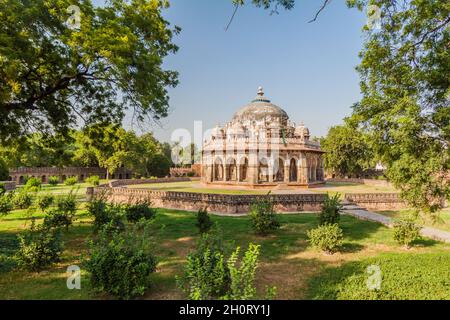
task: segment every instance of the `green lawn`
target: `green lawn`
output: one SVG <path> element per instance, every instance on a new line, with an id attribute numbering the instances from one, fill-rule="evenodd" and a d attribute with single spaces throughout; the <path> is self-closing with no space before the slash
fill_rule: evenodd
<path id="1" fill-rule="evenodd" d="M 309 189 L 315 192 L 324 193 L 328 193 L 333 194 L 340 193 L 342 197 L 347 193 L 393 193 L 398 192 L 396 189 L 390 186 L 376 186 L 360 184 L 334 182 L 330 182 L 325 185 L 314 188 Z"/>
<path id="2" fill-rule="evenodd" d="M 323 254 L 308 247 L 306 231 L 316 226 L 317 217 L 309 212 L 295 215 L 281 215 L 282 228 L 273 235 L 264 238 L 253 234 L 248 217 L 233 217 L 215 216 L 211 218 L 221 226 L 226 244 L 245 247 L 251 242 L 261 245 L 260 265 L 257 274 L 257 286 L 261 294 L 267 285 L 278 287 L 278 299 L 433 299 L 450 299 L 449 278 L 450 245 L 430 240 L 421 240 L 409 251 L 393 242 L 392 230 L 376 223 L 361 221 L 349 216 L 342 216 L 341 225 L 345 234 L 344 248 L 341 252 L 331 256 Z M 33 273 L 12 269 L 13 265 L 10 259 L 17 247 L 17 235 L 30 225 L 27 210 L 17 210 L 6 216 L 0 217 L 0 299 L 109 299 L 110 297 L 96 294 L 89 289 L 88 275 L 82 271 L 82 290 L 70 290 L 66 288 L 66 270 L 69 265 L 80 264 L 80 256 L 86 252 L 86 242 L 92 235 L 91 221 L 82 208 L 77 213 L 77 221 L 64 235 L 65 248 L 61 262 L 40 273 Z M 157 271 L 151 278 L 151 285 L 143 299 L 181 299 L 186 298 L 176 286 L 175 276 L 182 274 L 186 256 L 193 249 L 198 238 L 195 215 L 182 211 L 160 209 L 152 226 L 151 244 L 159 261 Z M 365 285 L 366 267 L 371 264 L 379 265 L 383 273 L 382 289 L 378 292 L 369 291 Z M 63 186 L 51 191 L 64 193 L 71 190 Z M 42 219 L 44 214 L 35 213 L 35 218 Z"/>

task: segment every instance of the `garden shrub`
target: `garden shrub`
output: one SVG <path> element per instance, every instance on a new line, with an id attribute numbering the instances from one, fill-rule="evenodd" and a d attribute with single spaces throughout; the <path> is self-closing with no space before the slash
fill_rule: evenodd
<path id="1" fill-rule="evenodd" d="M 213 223 L 211 220 L 206 208 L 202 209 L 200 209 L 197 214 L 197 221 L 196 225 L 199 230 L 199 233 L 203 234 L 209 231 L 213 225 Z"/>
<path id="2" fill-rule="evenodd" d="M 44 225 L 36 226 L 33 220 L 30 230 L 27 230 L 23 235 L 19 235 L 19 248 L 15 255 L 15 259 L 19 267 L 32 271 L 39 271 L 52 264 L 59 261 L 63 246 L 59 229 L 49 228 Z"/>
<path id="3" fill-rule="evenodd" d="M 411 244 L 416 240 L 420 239 L 420 233 L 421 227 L 416 224 L 412 220 L 408 219 L 401 219 L 403 220 L 398 220 L 394 222 L 394 238 L 399 244 L 403 245 L 407 248 L 410 248 Z"/>
<path id="4" fill-rule="evenodd" d="M 342 246 L 343 242 L 343 232 L 338 224 L 326 224 L 320 225 L 317 228 L 307 231 L 308 241 L 312 246 L 321 250 L 328 254 L 332 254 L 338 250 Z"/>
<path id="5" fill-rule="evenodd" d="M 48 179 L 48 184 L 53 185 L 51 186 L 55 186 L 59 184 L 59 177 L 55 176 L 50 176 Z"/>
<path id="6" fill-rule="evenodd" d="M 11 193 L 9 194 L 4 194 L 0 195 L 0 216 L 9 214 L 13 209 L 14 208 L 12 200 Z"/>
<path id="7" fill-rule="evenodd" d="M 91 176 L 85 179 L 85 182 L 90 184 L 94 186 L 98 186 L 100 184 L 100 180 L 99 176 L 94 176 L 96 175 L 92 176 Z"/>
<path id="8" fill-rule="evenodd" d="M 277 218 L 276 213 L 274 210 L 274 206 L 273 202 L 268 195 L 267 197 L 263 198 L 252 203 L 250 210 L 250 215 L 252 223 L 252 226 L 256 233 L 260 235 L 265 235 L 276 230 L 281 226 Z"/>
<path id="9" fill-rule="evenodd" d="M 0 159 L 0 181 L 6 181 L 8 179 L 9 175 L 9 170 L 4 160 L 2 159 Z"/>
<path id="10" fill-rule="evenodd" d="M 37 192 L 41 189 L 41 185 L 42 183 L 40 179 L 33 177 L 32 177 L 27 180 L 27 181 L 24 188 L 26 191 L 33 192 Z"/>
<path id="11" fill-rule="evenodd" d="M 40 194 L 42 195 L 38 195 L 35 201 L 35 203 L 41 210 L 43 212 L 46 210 L 53 204 L 54 200 L 54 196 L 50 194 Z"/>
<path id="12" fill-rule="evenodd" d="M 109 230 L 115 229 L 118 231 L 124 231 L 125 226 L 122 220 L 123 218 L 123 208 L 119 205 L 109 204 L 101 198 L 97 198 L 87 203 L 87 210 L 89 215 L 94 218 L 93 223 L 94 228 L 94 232 L 97 233 L 104 226 L 108 224 L 109 226 Z"/>
<path id="13" fill-rule="evenodd" d="M 197 244 L 197 250 L 187 256 L 187 262 L 185 268 L 185 274 L 183 278 L 177 278 L 177 284 L 188 296 L 189 300 L 206 300 L 217 299 L 225 295 L 227 291 L 227 286 L 230 281 L 229 272 L 226 264 L 224 250 L 222 243 L 222 237 L 216 232 L 202 234 Z"/>
<path id="14" fill-rule="evenodd" d="M 149 284 L 149 277 L 151 273 L 155 272 L 157 263 L 156 259 L 150 250 L 148 243 L 148 237 L 145 225 L 141 223 L 134 225 L 132 229 L 125 232 L 114 232 L 110 233 L 106 228 L 101 230 L 95 242 L 91 241 L 87 259 L 85 259 L 85 264 L 86 268 L 90 273 L 90 283 L 92 288 L 97 291 L 107 293 L 122 299 L 128 299 L 139 295 L 143 295 Z"/>
<path id="15" fill-rule="evenodd" d="M 342 209 L 343 205 L 342 207 L 340 199 L 340 194 L 335 194 L 335 195 L 331 197 L 327 194 L 325 197 L 323 206 L 321 211 L 319 215 L 319 223 L 320 225 L 329 224 L 335 224 L 339 222 L 340 218 L 340 213 Z"/>
<path id="16" fill-rule="evenodd" d="M 226 254 L 222 244 L 222 238 L 214 229 L 213 232 L 202 234 L 197 246 L 196 251 L 188 255 L 185 270 L 185 274 L 183 278 L 177 278 L 177 285 L 187 294 L 189 299 L 194 300 L 228 299 L 239 300 L 256 299 L 255 276 L 258 263 L 259 251 L 259 246 L 251 244 L 240 261 L 239 256 L 240 249 L 238 246 L 231 255 L 227 261 L 225 257 Z M 276 288 L 267 288 L 267 298 L 273 298 L 276 293 Z"/>
<path id="17" fill-rule="evenodd" d="M 124 208 L 125 215 L 126 217 L 129 222 L 137 222 L 142 219 L 146 220 L 150 220 L 154 218 L 156 215 L 156 211 L 153 207 L 152 209 L 150 202 L 146 201 L 142 201 L 134 204 L 125 205 Z"/>
<path id="18" fill-rule="evenodd" d="M 6 192 L 6 188 L 4 184 L 5 183 L 0 183 L 0 196 L 5 194 Z"/>
<path id="19" fill-rule="evenodd" d="M 68 186 L 72 186 L 76 184 L 78 182 L 78 178 L 75 176 L 71 176 L 73 177 L 69 177 L 64 180 L 64 184 Z"/>
<path id="20" fill-rule="evenodd" d="M 13 194 L 12 199 L 13 204 L 16 209 L 28 209 L 32 204 L 32 195 L 28 194 L 26 190 L 23 189 Z"/>
<path id="21" fill-rule="evenodd" d="M 44 225 L 50 228 L 54 228 L 65 227 L 68 231 L 69 226 L 73 224 L 73 219 L 76 213 L 77 206 L 75 195 L 72 192 L 67 195 L 59 197 L 56 202 L 56 207 L 49 211 L 44 220 Z"/>

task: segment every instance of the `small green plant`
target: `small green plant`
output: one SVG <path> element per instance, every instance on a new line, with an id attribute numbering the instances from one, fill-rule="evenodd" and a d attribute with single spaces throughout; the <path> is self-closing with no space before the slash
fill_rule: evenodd
<path id="1" fill-rule="evenodd" d="M 55 176 L 50 176 L 48 179 L 48 184 L 52 186 L 55 186 L 59 184 L 59 177 Z"/>
<path id="2" fill-rule="evenodd" d="M 256 233 L 260 235 L 266 235 L 276 230 L 281 226 L 277 218 L 276 212 L 274 210 L 274 206 L 273 202 L 270 197 L 270 193 L 265 197 L 260 199 L 253 202 L 250 208 L 250 215 L 252 223 L 252 226 Z"/>
<path id="3" fill-rule="evenodd" d="M 23 189 L 15 193 L 12 197 L 12 200 L 13 204 L 16 209 L 28 209 L 32 204 L 32 196 L 25 190 Z"/>
<path id="4" fill-rule="evenodd" d="M 5 194 L 6 192 L 6 188 L 4 184 L 5 183 L 0 183 L 0 196 Z"/>
<path id="5" fill-rule="evenodd" d="M 9 214 L 13 209 L 14 207 L 12 200 L 11 194 L 4 194 L 0 195 L 0 216 Z"/>
<path id="6" fill-rule="evenodd" d="M 128 221 L 131 222 L 135 223 L 142 219 L 149 220 L 153 219 L 156 215 L 156 210 L 152 208 L 150 202 L 146 201 L 142 201 L 134 204 L 125 205 L 124 208 L 125 215 Z"/>
<path id="7" fill-rule="evenodd" d="M 339 195 L 338 193 L 331 197 L 327 194 L 325 197 L 323 206 L 321 211 L 319 215 L 319 223 L 320 225 L 329 224 L 335 224 L 339 222 L 340 218 L 340 213 L 342 209 L 343 206 L 341 205 L 340 198 L 340 193 Z"/>
<path id="8" fill-rule="evenodd" d="M 328 254 L 332 254 L 339 250 L 343 243 L 343 232 L 338 224 L 323 224 L 314 229 L 307 231 L 308 241 L 312 246 L 323 251 Z"/>
<path id="9" fill-rule="evenodd" d="M 143 295 L 149 284 L 149 277 L 151 273 L 155 272 L 157 262 L 155 257 L 151 251 L 148 242 L 149 237 L 145 223 L 145 221 L 132 226 L 132 229 L 124 232 L 111 232 L 105 228 L 101 230 L 96 240 L 90 242 L 88 255 L 84 262 L 86 268 L 90 273 L 90 283 L 92 288 L 97 291 L 107 293 L 122 299 L 128 299 L 139 295 Z"/>
<path id="10" fill-rule="evenodd" d="M 122 206 L 119 205 L 109 204 L 102 198 L 95 198 L 87 204 L 87 211 L 90 216 L 94 218 L 93 223 L 94 229 L 94 233 L 99 232 L 107 224 L 109 230 L 123 231 L 125 228 L 123 221 L 124 210 Z"/>
<path id="11" fill-rule="evenodd" d="M 397 220 L 394 224 L 394 238 L 399 244 L 403 245 L 408 249 L 411 247 L 412 243 L 420 238 L 420 233 L 421 227 L 416 224 L 410 219 L 403 219 Z"/>
<path id="12" fill-rule="evenodd" d="M 50 228 L 54 228 L 65 227 L 68 231 L 69 226 L 73 224 L 73 220 L 75 216 L 77 208 L 77 204 L 75 196 L 71 191 L 68 195 L 62 196 L 57 199 L 56 203 L 56 207 L 49 211 L 44 220 L 44 225 Z"/>
<path id="13" fill-rule="evenodd" d="M 85 182 L 94 186 L 98 186 L 100 184 L 100 180 L 99 176 L 91 176 L 87 178 L 86 177 Z"/>
<path id="14" fill-rule="evenodd" d="M 26 231 L 23 235 L 19 235 L 19 248 L 15 255 L 15 259 L 19 267 L 33 272 L 40 271 L 53 263 L 58 262 L 63 248 L 63 244 L 61 240 L 59 229 L 48 228 L 44 225 L 36 226 L 33 219 L 30 230 Z"/>
<path id="15" fill-rule="evenodd" d="M 179 288 L 185 292 L 190 300 L 206 300 L 217 299 L 225 295 L 227 291 L 227 286 L 230 282 L 229 273 L 225 259 L 224 249 L 222 243 L 223 241 L 221 235 L 217 232 L 202 234 L 197 244 L 197 250 L 187 256 L 187 262 L 185 268 L 185 275 L 181 278 L 177 278 L 177 284 Z"/>
<path id="16" fill-rule="evenodd" d="M 197 221 L 196 225 L 199 230 L 199 233 L 203 234 L 209 231 L 213 225 L 213 223 L 211 220 L 206 208 L 202 208 L 204 209 L 200 209 L 197 214 Z"/>
<path id="17" fill-rule="evenodd" d="M 37 192 L 41 189 L 41 185 L 42 183 L 40 179 L 33 177 L 32 177 L 27 180 L 27 181 L 24 188 L 26 191 L 33 192 Z"/>
<path id="18" fill-rule="evenodd" d="M 70 177 L 66 178 L 66 180 L 64 180 L 64 184 L 68 186 L 72 186 L 76 184 L 78 182 L 78 178 L 75 176 Z"/>
<path id="19" fill-rule="evenodd" d="M 44 212 L 53 204 L 54 200 L 54 196 L 50 194 L 40 194 L 42 195 L 38 195 L 35 201 L 35 204 L 39 207 L 42 212 Z"/>

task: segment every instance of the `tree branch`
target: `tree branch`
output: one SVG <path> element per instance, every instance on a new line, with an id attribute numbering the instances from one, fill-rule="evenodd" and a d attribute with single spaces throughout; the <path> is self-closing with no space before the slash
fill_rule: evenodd
<path id="1" fill-rule="evenodd" d="M 307 22 L 310 23 L 315 22 L 320 14 L 331 1 L 332 0 L 324 0 L 323 4 L 322 5 L 318 11 L 316 13 L 313 19 Z"/>

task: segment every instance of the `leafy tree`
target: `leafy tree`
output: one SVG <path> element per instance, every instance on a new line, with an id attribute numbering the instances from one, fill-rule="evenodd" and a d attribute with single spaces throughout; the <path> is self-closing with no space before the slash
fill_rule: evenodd
<path id="1" fill-rule="evenodd" d="M 172 36 L 180 31 L 179 27 L 172 28 L 162 15 L 162 10 L 168 7 L 168 1 L 138 0 L 120 0 L 108 1 L 103 7 L 94 7 L 91 1 L 71 0 L 48 1 L 44 0 L 5 0 L 0 2 L 0 104 L 0 136 L 4 139 L 10 139 L 35 129 L 62 132 L 82 120 L 89 124 L 98 121 L 117 122 L 121 120 L 126 109 L 131 108 L 135 113 L 135 119 L 142 121 L 149 116 L 157 119 L 167 115 L 168 103 L 167 87 L 177 85 L 177 73 L 162 69 L 164 57 L 178 50 L 172 42 Z M 76 21 L 67 10 L 72 5 L 76 5 L 80 10 L 79 26 L 70 22 Z"/>
<path id="2" fill-rule="evenodd" d="M 9 175 L 9 171 L 7 166 L 6 165 L 5 161 L 3 161 L 0 157 L 0 181 L 6 181 L 8 179 Z"/>
<path id="3" fill-rule="evenodd" d="M 368 136 L 355 127 L 351 127 L 348 123 L 343 125 L 331 127 L 326 137 L 321 139 L 321 145 L 326 154 L 324 154 L 324 164 L 326 169 L 330 172 L 342 177 L 347 176 L 358 176 L 362 174 L 364 170 L 374 166 L 376 164 L 368 142 Z"/>
<path id="4" fill-rule="evenodd" d="M 354 108 L 352 120 L 365 129 L 370 132 L 373 149 L 387 167 L 386 175 L 402 192 L 403 197 L 413 206 L 423 212 L 430 213 L 437 211 L 450 196 L 449 160 L 450 156 L 450 107 L 449 103 L 450 85 L 450 53 L 448 46 L 450 39 L 450 7 L 446 1 L 434 1 L 420 0 L 399 2 L 395 1 L 381 0 L 375 2 L 381 11 L 380 30 L 368 30 L 364 48 L 360 54 L 362 61 L 358 68 L 361 78 L 362 99 Z M 363 9 L 367 2 L 359 0 L 347 1 L 352 6 Z"/>

